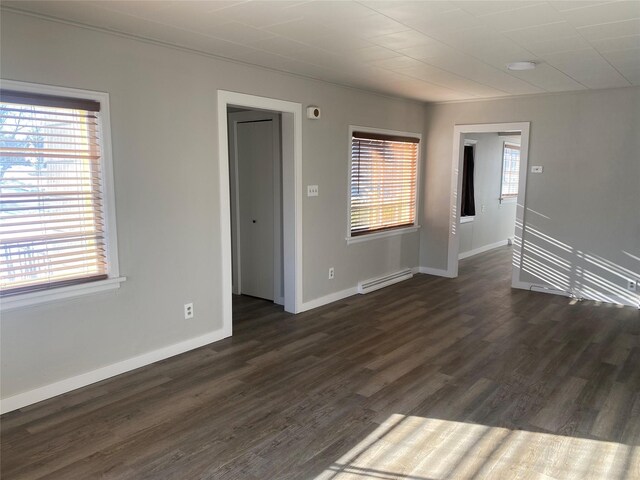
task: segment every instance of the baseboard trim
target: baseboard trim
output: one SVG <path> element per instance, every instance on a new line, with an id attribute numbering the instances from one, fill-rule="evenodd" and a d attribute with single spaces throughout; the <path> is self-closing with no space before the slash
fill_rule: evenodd
<path id="1" fill-rule="evenodd" d="M 459 254 L 458 259 L 460 260 L 486 252 L 493 249 L 508 245 L 510 240 L 506 239 L 498 242 L 493 243 L 465 252 Z"/>
<path id="2" fill-rule="evenodd" d="M 428 267 L 418 267 L 417 272 L 418 270 L 418 273 L 436 276 L 444 277 L 449 278 L 453 278 L 453 277 L 449 271 L 444 269 L 439 269 Z"/>
<path id="3" fill-rule="evenodd" d="M 302 307 L 299 313 L 314 309 L 346 298 L 358 294 L 358 286 L 356 286 L 337 292 L 332 293 L 316 299 L 302 303 Z M 414 274 L 421 273 L 451 278 L 447 270 L 434 269 L 426 267 L 414 267 L 410 269 Z"/>
<path id="4" fill-rule="evenodd" d="M 549 286 L 537 284 L 533 284 L 528 282 L 518 282 L 514 284 L 512 282 L 512 288 L 522 289 L 537 293 L 543 293 L 561 296 L 569 298 L 572 298 L 572 292 L 562 290 Z"/>
<path id="5" fill-rule="evenodd" d="M 314 309 L 343 299 L 349 297 L 358 293 L 356 286 L 337 292 L 332 293 L 327 295 L 307 302 L 303 302 L 299 313 Z"/>
<path id="6" fill-rule="evenodd" d="M 0 400 L 0 415 L 77 389 L 159 361 L 218 341 L 231 335 L 230 331 L 221 328 L 204 335 L 171 345 L 122 361 L 41 387 Z"/>
<path id="7" fill-rule="evenodd" d="M 593 301 L 607 304 L 618 305 L 633 307 L 640 309 L 640 302 L 636 304 L 621 296 L 613 294 L 608 294 L 606 300 L 597 297 L 588 293 L 580 292 L 570 292 L 562 290 L 543 284 L 535 284 L 527 282 L 516 282 L 511 285 L 514 288 L 522 289 L 538 293 L 542 293 L 563 296 L 569 298 L 575 298 L 581 300 Z"/>

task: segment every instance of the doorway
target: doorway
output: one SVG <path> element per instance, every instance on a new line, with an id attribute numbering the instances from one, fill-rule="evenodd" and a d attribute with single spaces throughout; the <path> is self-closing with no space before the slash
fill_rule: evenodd
<path id="1" fill-rule="evenodd" d="M 274 112 L 280 115 L 282 174 L 282 249 L 284 310 L 291 313 L 299 313 L 302 308 L 302 127 L 302 104 L 223 90 L 218 90 L 218 160 L 219 174 L 218 178 L 220 223 L 219 235 L 221 266 L 221 300 L 223 331 L 223 336 L 231 336 L 233 331 L 232 310 L 233 278 L 232 271 L 231 207 L 229 159 L 229 134 L 228 107 Z"/>
<path id="2" fill-rule="evenodd" d="M 512 244 L 512 287 L 521 289 L 520 274 L 522 258 L 529 134 L 529 122 L 516 123 L 457 125 L 454 129 L 453 166 L 449 240 L 449 250 L 447 276 L 454 277 L 458 276 L 458 263 L 460 259 L 487 251 L 502 245 Z"/>
<path id="3" fill-rule="evenodd" d="M 492 132 L 490 133 L 468 133 L 464 135 L 464 150 L 463 155 L 459 242 L 459 260 L 471 257 L 502 246 L 512 244 L 515 232 L 515 222 L 516 202 L 518 190 L 520 150 L 521 145 L 520 132 Z"/>
<path id="4" fill-rule="evenodd" d="M 238 295 L 247 295 L 271 301 L 280 305 L 284 303 L 282 224 L 282 175 L 280 113 L 274 112 L 228 107 L 229 149 L 233 294 Z"/>

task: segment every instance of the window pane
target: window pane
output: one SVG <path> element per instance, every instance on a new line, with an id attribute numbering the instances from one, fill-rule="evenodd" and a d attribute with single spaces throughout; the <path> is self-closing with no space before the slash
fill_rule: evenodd
<path id="1" fill-rule="evenodd" d="M 360 133 L 352 138 L 351 191 L 351 236 L 401 226 L 413 225 L 415 220 L 415 199 L 418 144 L 416 140 L 402 141 L 390 137 L 384 140 L 381 135 L 372 135 L 376 138 L 363 138 L 366 134 Z"/>
<path id="2" fill-rule="evenodd" d="M 501 197 L 517 196 L 518 192 L 520 153 L 520 146 L 508 144 L 505 143 L 503 153 L 503 166 L 501 190 Z"/>
<path id="3" fill-rule="evenodd" d="M 106 277 L 107 272 L 104 233 L 103 200 L 101 190 L 101 154 L 99 134 L 99 115 L 97 111 L 23 103 L 9 103 L 5 101 L 0 106 L 0 284 L 3 295 L 26 292 Z"/>

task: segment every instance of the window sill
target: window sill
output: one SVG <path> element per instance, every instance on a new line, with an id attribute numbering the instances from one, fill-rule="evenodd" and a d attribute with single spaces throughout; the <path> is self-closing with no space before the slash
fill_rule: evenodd
<path id="1" fill-rule="evenodd" d="M 121 283 L 125 281 L 126 277 L 113 278 L 64 287 L 52 289 L 48 291 L 41 291 L 22 294 L 8 297 L 0 299 L 0 310 L 5 311 L 46 303 L 57 300 L 82 296 L 85 295 L 119 288 Z"/>
<path id="2" fill-rule="evenodd" d="M 346 239 L 348 245 L 359 243 L 371 240 L 379 239 L 404 234 L 416 232 L 420 229 L 420 225 L 413 225 L 415 226 L 401 228 L 375 233 L 366 234 L 358 236 L 353 237 L 349 236 Z"/>
<path id="3" fill-rule="evenodd" d="M 500 205 L 501 204 L 517 203 L 517 196 L 512 196 L 514 197 L 507 197 L 499 198 Z"/>
<path id="4" fill-rule="evenodd" d="M 475 217 L 476 216 L 463 216 L 461 217 L 460 218 L 460 224 L 469 223 L 474 221 Z"/>

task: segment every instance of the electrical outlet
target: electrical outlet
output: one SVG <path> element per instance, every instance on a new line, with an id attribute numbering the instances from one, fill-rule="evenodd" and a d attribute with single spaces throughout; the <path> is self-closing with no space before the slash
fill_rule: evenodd
<path id="1" fill-rule="evenodd" d="M 637 282 L 634 280 L 628 280 L 627 289 L 631 291 L 636 291 L 638 282 Z"/>
<path id="2" fill-rule="evenodd" d="M 330 267 L 329 270 L 328 277 L 330 280 L 334 279 L 335 275 L 334 267 Z"/>
<path id="3" fill-rule="evenodd" d="M 193 318 L 194 314 L 194 312 L 193 303 L 188 303 L 184 305 L 184 318 L 185 320 Z"/>

